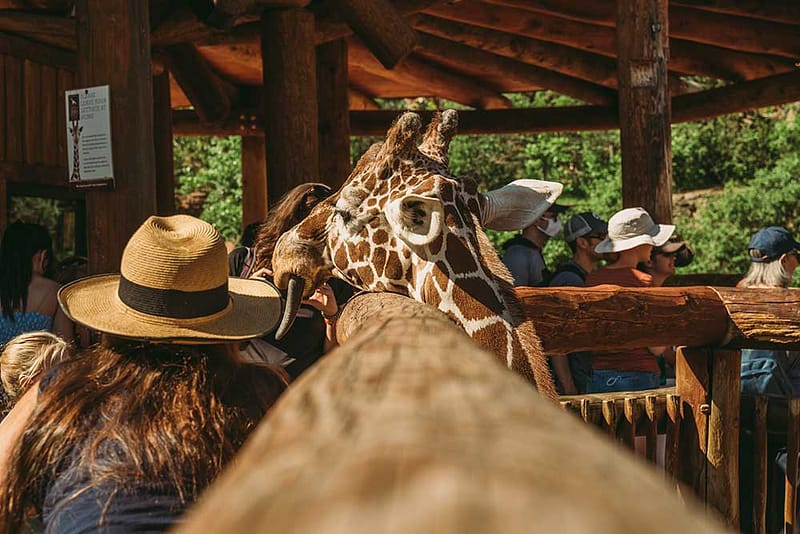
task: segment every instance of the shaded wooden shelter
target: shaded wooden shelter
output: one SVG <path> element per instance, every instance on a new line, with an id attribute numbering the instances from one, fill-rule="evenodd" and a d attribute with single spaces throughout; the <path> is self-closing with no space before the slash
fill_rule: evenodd
<path id="1" fill-rule="evenodd" d="M 58 190 L 67 186 L 63 99 L 64 89 L 110 84 L 116 190 L 86 193 L 92 270 L 115 269 L 125 240 L 148 214 L 173 210 L 171 135 L 243 135 L 244 224 L 265 216 L 267 203 L 298 183 L 321 180 L 338 186 L 349 173 L 349 135 L 382 135 L 397 112 L 380 110 L 375 98 L 434 97 L 468 107 L 461 114 L 461 133 L 481 133 L 621 129 L 624 205 L 645 205 L 661 222 L 671 219 L 671 161 L 670 124 L 800 100 L 800 5 L 794 0 L 629 0 L 459 0 L 149 0 L 0 0 L 0 204 L 20 184 Z M 506 93 L 544 89 L 570 96 L 585 104 L 558 108 L 511 109 Z M 697 77 L 718 82 L 716 89 L 698 91 Z M 0 224 L 7 210 L 0 205 Z"/>

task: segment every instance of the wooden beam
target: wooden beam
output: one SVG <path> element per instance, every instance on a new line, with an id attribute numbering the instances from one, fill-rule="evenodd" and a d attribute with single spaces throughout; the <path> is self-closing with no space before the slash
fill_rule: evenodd
<path id="1" fill-rule="evenodd" d="M 373 98 L 364 92 L 362 89 L 355 87 L 351 84 L 348 90 L 348 110 L 355 110 L 363 111 L 368 110 L 378 110 L 380 108 Z"/>
<path id="2" fill-rule="evenodd" d="M 63 67 L 71 70 L 75 70 L 77 66 L 77 57 L 75 53 L 56 47 L 34 41 L 18 36 L 5 33 L 0 33 L 0 54 L 9 55 L 22 59 L 26 58 L 41 64 L 56 67 Z"/>
<path id="3" fill-rule="evenodd" d="M 530 87 L 540 87 L 552 90 L 592 104 L 607 105 L 615 104 L 617 97 L 616 92 L 599 85 L 528 64 L 506 57 L 479 50 L 428 34 L 420 32 L 418 36 L 419 46 L 415 53 L 433 61 L 469 65 L 477 64 L 485 76 L 490 75 Z"/>
<path id="4" fill-rule="evenodd" d="M 232 105 L 231 98 L 236 92 L 233 86 L 219 77 L 201 55 L 193 44 L 186 43 L 168 46 L 162 51 L 169 70 L 201 118 L 205 122 L 214 122 L 226 119 L 230 114 Z"/>
<path id="5" fill-rule="evenodd" d="M 767 2 L 760 0 L 677 0 L 671 2 L 671 5 L 677 5 L 726 14 L 748 17 L 789 24 L 800 25 L 800 4 L 793 0 L 771 0 Z"/>
<path id="6" fill-rule="evenodd" d="M 620 137 L 621 146 L 623 207 L 644 207 L 658 223 L 672 223 L 672 166 L 670 115 L 670 100 L 667 76 L 667 63 L 669 54 L 667 0 L 629 0 L 618 3 L 616 31 L 618 51 Z"/>
<path id="7" fill-rule="evenodd" d="M 67 14 L 74 6 L 76 0 L 25 0 L 25 3 L 28 7 L 51 12 L 63 14 Z"/>
<path id="8" fill-rule="evenodd" d="M 767 2 L 760 0 L 672 0 L 669 6 L 683 6 L 713 12 L 791 24 L 800 24 L 800 6 L 793 0 L 771 0 Z M 587 3 L 580 0 L 482 0 L 487 3 L 553 14 L 560 17 L 589 22 L 610 22 L 614 20 L 614 2 L 598 1 Z"/>
<path id="9" fill-rule="evenodd" d="M 726 80 L 736 81 L 757 79 L 796 70 L 795 62 L 790 59 L 781 57 L 737 51 L 710 45 L 699 44 L 695 42 L 676 38 L 669 39 L 671 62 L 673 57 L 680 57 L 685 68 L 693 72 L 706 72 L 706 76 Z"/>
<path id="10" fill-rule="evenodd" d="M 164 69 L 161 73 L 153 75 L 153 104 L 154 114 L 153 135 L 156 175 L 156 214 L 163 216 L 173 215 L 175 211 L 175 189 L 171 99 L 170 90 L 170 72 Z"/>
<path id="11" fill-rule="evenodd" d="M 800 304 L 800 292 L 780 289 L 757 290 L 733 288 L 683 287 L 636 289 L 602 286 L 586 288 L 514 288 L 526 310 L 536 321 L 537 332 L 547 353 L 558 354 L 581 351 L 621 349 L 670 344 L 694 347 L 751 348 L 780 347 L 795 351 L 800 345 L 800 328 L 794 318 Z"/>
<path id="12" fill-rule="evenodd" d="M 535 11 L 480 3 L 432 7 L 425 12 L 447 19 L 560 44 L 609 57 L 616 57 L 614 18 L 607 18 L 604 7 L 602 17 L 588 22 L 562 18 L 545 13 L 556 13 L 550 9 Z M 712 56 L 723 48 L 768 54 L 777 52 L 765 44 L 763 49 L 759 49 L 753 44 L 752 30 L 742 30 L 742 35 L 751 37 L 735 41 L 733 36 L 739 22 L 735 19 L 727 22 L 714 21 L 715 32 L 723 33 L 727 37 L 709 36 L 712 32 L 695 18 L 688 20 L 684 13 L 679 15 L 680 26 L 672 28 L 676 16 L 670 11 L 671 37 L 680 38 L 697 42 L 695 48 L 703 51 L 703 56 Z M 670 70 L 683 74 L 738 79 L 742 77 L 735 72 L 726 73 L 713 62 L 701 63 L 691 56 L 674 54 L 670 58 Z M 575 0 L 571 0 L 575 11 L 584 10 L 587 19 L 598 16 L 596 4 L 604 5 L 604 3 L 579 3 Z M 734 63 L 739 56 L 734 54 L 724 63 Z M 785 37 L 786 42 L 793 42 L 800 38 L 796 36 L 791 38 Z M 704 50 L 704 45 L 715 45 L 716 49 Z M 791 33 L 778 28 L 781 34 Z M 784 51 L 792 48 L 784 46 Z M 612 13 L 614 3 L 610 8 Z"/>
<path id="13" fill-rule="evenodd" d="M 702 92 L 674 97 L 672 105 L 672 121 L 677 123 L 709 119 L 721 115 L 746 111 L 769 106 L 775 106 L 800 101 L 800 70 L 763 79 L 744 82 Z"/>
<path id="14" fill-rule="evenodd" d="M 458 130 L 459 134 L 514 133 L 531 133 L 575 131 L 590 131 L 614 129 L 618 127 L 618 118 L 616 108 L 597 106 L 566 106 L 551 108 L 521 108 L 502 110 L 480 111 L 459 111 L 459 123 Z M 397 118 L 399 112 L 395 110 L 351 112 L 351 134 L 358 136 L 383 136 L 393 120 Z M 424 124 L 432 118 L 433 111 L 415 111 L 420 114 Z"/>
<path id="15" fill-rule="evenodd" d="M 254 136 L 242 136 L 241 141 L 242 191 L 242 229 L 254 222 L 262 222 L 266 219 L 268 211 L 267 168 L 265 145 L 264 140 Z"/>
<path id="16" fill-rule="evenodd" d="M 76 34 L 74 20 L 63 17 L 47 14 L 33 13 L 25 11 L 5 10 L 0 10 L 0 31 L 21 34 L 33 40 L 56 46 L 68 50 L 75 50 L 76 44 Z"/>
<path id="17" fill-rule="evenodd" d="M 481 85 L 479 81 L 464 77 L 435 67 L 421 59 L 411 56 L 388 72 L 357 39 L 352 38 L 348 41 L 349 57 L 350 63 L 360 66 L 366 70 L 391 79 L 396 79 L 405 84 L 420 88 L 419 96 L 439 96 L 471 107 L 490 109 L 507 108 L 511 106 L 510 101 L 494 90 Z"/>
<path id="18" fill-rule="evenodd" d="M 317 74 L 319 129 L 319 164 L 320 180 L 336 190 L 345 182 L 351 171 L 348 87 L 348 62 L 347 43 L 345 38 L 316 46 L 316 62 Z"/>
<path id="19" fill-rule="evenodd" d="M 609 88 L 617 88 L 616 62 L 611 58 L 540 40 L 534 39 L 432 16 L 420 15 L 415 20 L 414 26 L 418 30 L 450 41 L 481 50 L 594 83 Z"/>
<path id="20" fill-rule="evenodd" d="M 671 36 L 730 49 L 763 54 L 771 54 L 795 60 L 800 56 L 800 33 L 797 26 L 703 11 L 673 5 L 670 9 L 670 20 Z"/>
<path id="21" fill-rule="evenodd" d="M 592 106 L 550 108 L 522 108 L 506 110 L 476 111 L 459 111 L 459 134 L 531 133 L 565 131 L 585 131 L 618 129 L 619 125 L 618 113 L 615 107 Z M 692 94 L 673 97 L 671 118 L 673 123 L 710 119 L 717 116 L 800 101 L 800 71 L 764 79 L 745 82 Z M 263 129 L 257 126 L 253 110 L 238 110 L 230 120 L 216 125 L 204 125 L 200 123 L 195 113 L 189 110 L 174 111 L 174 130 L 177 135 L 252 135 L 263 136 Z M 378 111 L 350 111 L 351 136 L 382 136 L 401 111 L 397 110 L 382 110 Z M 433 112 L 417 111 L 423 115 L 423 121 L 429 121 Z"/>
<path id="22" fill-rule="evenodd" d="M 521 532 L 531 530 L 550 532 L 570 531 L 591 533 L 600 525 L 609 532 L 628 533 L 646 531 L 660 534 L 687 531 L 709 534 L 723 531 L 698 509 L 685 507 L 654 470 L 645 469 L 634 457 L 575 418 L 550 405 L 472 341 L 435 309 L 391 294 L 405 301 L 369 320 L 340 347 L 316 364 L 312 373 L 292 385 L 250 439 L 228 471 L 210 489 L 178 529 L 178 533 L 218 531 L 240 533 L 256 531 L 350 533 L 401 532 Z M 359 297 L 345 308 L 344 315 L 364 313 Z"/>
<path id="23" fill-rule="evenodd" d="M 6 107 L 6 86 L 8 81 L 5 69 L 5 55 L 0 52 L 0 113 L 3 115 L 0 118 L 0 161 L 5 161 L 6 145 L 6 118 L 7 114 Z"/>
<path id="24" fill-rule="evenodd" d="M 411 53 L 416 42 L 416 34 L 395 7 L 387 0 L 327 0 L 328 4 L 337 12 L 385 68 L 392 69 L 404 58 Z"/>
<path id="25" fill-rule="evenodd" d="M 78 30 L 78 84 L 83 88 L 107 83 L 110 87 L 111 133 L 115 179 L 115 191 L 92 191 L 87 193 L 87 209 L 89 225 L 89 266 L 92 273 L 118 271 L 122 251 L 127 240 L 146 218 L 156 212 L 155 157 L 153 139 L 153 112 L 148 3 L 123 0 L 78 0 L 76 6 L 76 18 Z"/>
<path id="26" fill-rule="evenodd" d="M 319 44 L 344 37 L 348 37 L 353 34 L 353 30 L 342 18 L 339 11 L 332 9 L 333 6 L 323 2 L 309 7 L 315 14 L 315 23 L 317 44 Z M 397 12 L 404 17 L 408 17 L 436 4 L 442 3 L 444 0 L 394 0 L 392 4 Z"/>
<path id="27" fill-rule="evenodd" d="M 316 182 L 319 178 L 318 155 L 318 125 L 315 47 L 313 39 L 313 15 L 306 10 L 294 9 L 265 10 L 262 15 L 262 30 L 261 43 L 264 79 L 263 84 L 263 125 L 266 135 L 266 157 L 269 200 L 271 204 L 296 185 L 308 182 Z"/>

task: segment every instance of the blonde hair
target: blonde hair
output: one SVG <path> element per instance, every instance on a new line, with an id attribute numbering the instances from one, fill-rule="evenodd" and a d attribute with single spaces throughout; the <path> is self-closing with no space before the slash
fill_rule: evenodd
<path id="1" fill-rule="evenodd" d="M 791 282 L 791 278 L 779 259 L 769 262 L 752 262 L 748 272 L 745 276 L 737 285 L 737 287 L 745 288 L 750 287 L 764 287 L 787 288 Z"/>
<path id="2" fill-rule="evenodd" d="M 70 344 L 54 334 L 44 331 L 37 331 L 19 335 L 8 342 L 0 354 L 0 377 L 3 386 L 12 404 L 17 401 L 40 374 L 71 355 L 71 349 Z"/>

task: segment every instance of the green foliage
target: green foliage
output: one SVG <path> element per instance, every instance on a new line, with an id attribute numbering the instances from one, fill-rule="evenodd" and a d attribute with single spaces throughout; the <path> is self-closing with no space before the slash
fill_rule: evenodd
<path id="1" fill-rule="evenodd" d="M 207 194 L 200 218 L 214 225 L 227 240 L 236 241 L 241 229 L 242 203 L 241 149 L 241 137 L 176 137 L 174 145 L 176 192 L 180 197 L 196 192 L 202 192 Z"/>

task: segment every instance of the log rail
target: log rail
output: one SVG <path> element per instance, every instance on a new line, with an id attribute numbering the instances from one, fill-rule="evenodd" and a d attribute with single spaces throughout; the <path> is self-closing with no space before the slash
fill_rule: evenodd
<path id="1" fill-rule="evenodd" d="M 508 371 L 495 357 L 479 348 L 439 311 L 395 294 L 360 295 L 345 306 L 336 331 L 343 343 L 295 382 L 252 436 L 233 465 L 203 497 L 178 532 L 248 532 L 268 529 L 283 532 L 555 532 L 559 531 L 656 532 L 722 532 L 720 526 L 690 503 L 684 506 L 657 475 L 596 432 L 537 396 L 521 378 Z"/>
<path id="2" fill-rule="evenodd" d="M 663 344 L 689 345 L 678 352 L 677 387 L 666 394 L 651 392 L 640 398 L 600 403 L 601 413 L 590 399 L 569 401 L 570 407 L 600 429 L 592 429 L 542 401 L 520 380 L 472 342 L 440 312 L 395 294 L 359 295 L 346 305 L 336 329 L 341 345 L 295 383 L 255 433 L 232 466 L 192 512 L 182 531 L 249 531 L 261 527 L 300 532 L 354 532 L 464 531 L 522 531 L 535 524 L 540 531 L 571 529 L 590 530 L 600 522 L 614 532 L 677 530 L 685 521 L 689 532 L 718 528 L 707 517 L 717 517 L 735 529 L 738 525 L 739 349 L 743 347 L 797 347 L 800 340 L 800 292 L 793 290 L 745 290 L 707 287 L 640 289 L 600 286 L 595 288 L 521 289 L 518 294 L 535 321 L 546 350 L 554 352 Z M 623 441 L 629 444 L 637 433 L 647 435 L 648 458 L 653 456 L 652 438 L 659 426 L 668 425 L 668 471 L 697 496 L 715 513 L 703 518 L 677 507 L 668 487 L 600 435 L 612 428 L 603 419 L 633 423 Z"/>

